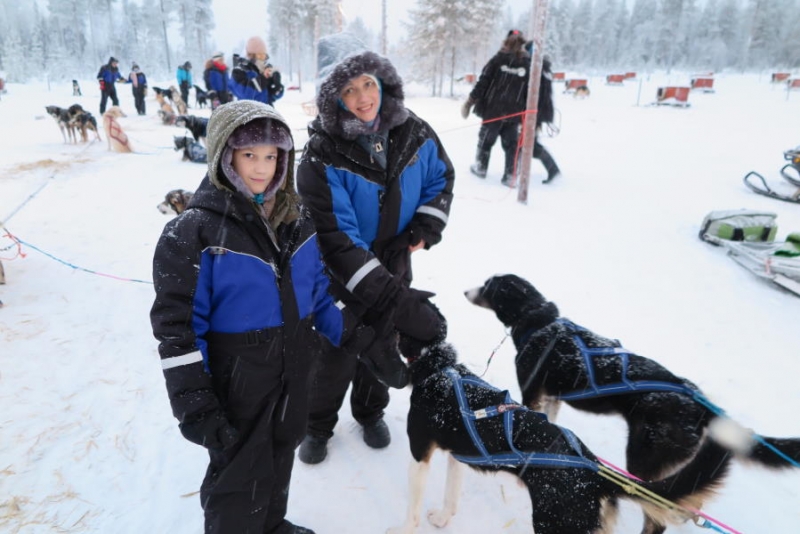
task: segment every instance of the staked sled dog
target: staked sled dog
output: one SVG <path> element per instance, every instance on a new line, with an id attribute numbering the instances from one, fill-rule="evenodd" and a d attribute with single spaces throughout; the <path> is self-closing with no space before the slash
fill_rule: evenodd
<path id="1" fill-rule="evenodd" d="M 80 133 L 82 142 L 88 142 L 88 132 L 93 131 L 97 140 L 101 139 L 99 134 L 97 121 L 93 115 L 87 111 L 79 104 L 74 104 L 67 109 L 70 117 L 70 122 L 76 130 Z"/>
<path id="2" fill-rule="evenodd" d="M 692 459 L 704 455 L 710 450 L 722 447 L 726 452 L 711 480 L 717 487 L 722 485 L 733 452 L 738 458 L 771 468 L 785 468 L 793 465 L 755 439 L 752 432 L 741 428 L 703 402 L 702 392 L 689 380 L 675 375 L 655 361 L 625 350 L 617 341 L 605 338 L 560 316 L 557 306 L 548 300 L 529 282 L 515 275 L 498 275 L 487 280 L 482 286 L 466 291 L 465 296 L 474 304 L 494 311 L 501 323 L 510 328 L 517 352 L 515 364 L 523 405 L 546 413 L 551 421 L 555 421 L 561 401 L 576 409 L 597 414 L 614 414 L 624 418 L 629 428 L 626 456 L 627 470 L 641 479 L 657 481 L 676 474 L 688 479 L 706 475 L 694 470 L 704 468 Z M 797 462 L 800 458 L 800 439 L 767 438 L 762 439 Z M 645 534 L 665 532 L 655 518 L 646 518 Z"/>
<path id="3" fill-rule="evenodd" d="M 428 512 L 428 520 L 437 527 L 445 526 L 456 511 L 462 477 L 460 462 L 483 472 L 507 472 L 516 476 L 527 489 L 532 503 L 532 521 L 535 534 L 598 534 L 611 532 L 616 516 L 618 499 L 631 499 L 646 508 L 653 508 L 648 513 L 662 524 L 683 519 L 683 513 L 669 513 L 627 493 L 622 486 L 604 477 L 594 454 L 570 431 L 549 422 L 545 416 L 513 402 L 506 391 L 502 391 L 483 381 L 457 362 L 456 352 L 449 343 L 430 344 L 417 351 L 405 350 L 401 343 L 401 353 L 421 355 L 409 362 L 412 389 L 407 424 L 407 430 L 412 457 L 409 473 L 409 503 L 405 521 L 401 526 L 387 530 L 387 534 L 411 534 L 419 523 L 423 492 L 432 455 L 438 448 L 448 453 L 444 505 L 442 509 Z M 726 471 L 724 460 L 727 450 L 712 444 L 690 461 L 696 477 L 671 477 L 659 482 L 640 484 L 681 506 L 694 508 L 703 495 L 714 490 L 717 470 Z"/>
<path id="4" fill-rule="evenodd" d="M 168 192 L 165 196 L 165 200 L 157 205 L 157 209 L 164 214 L 171 214 L 169 213 L 179 214 L 186 210 L 187 206 L 193 195 L 193 192 L 182 189 L 176 189 Z"/>
<path id="5" fill-rule="evenodd" d="M 132 149 L 128 137 L 118 123 L 117 118 L 126 117 L 120 107 L 116 106 L 111 106 L 103 115 L 103 124 L 108 143 L 108 150 L 123 153 L 131 153 Z"/>
<path id="6" fill-rule="evenodd" d="M 75 125 L 72 122 L 68 109 L 63 108 L 51 105 L 46 107 L 46 111 L 56 122 L 62 134 L 65 143 L 69 142 L 73 143 L 77 143 L 77 138 Z"/>
<path id="7" fill-rule="evenodd" d="M 185 128 L 190 131 L 195 141 L 205 143 L 206 139 L 207 124 L 209 119 L 192 115 L 178 115 L 175 120 L 175 126 Z"/>

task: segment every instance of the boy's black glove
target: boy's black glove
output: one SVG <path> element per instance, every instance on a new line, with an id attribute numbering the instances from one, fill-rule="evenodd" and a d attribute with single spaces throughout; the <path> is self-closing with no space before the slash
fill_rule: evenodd
<path id="1" fill-rule="evenodd" d="M 180 431 L 186 439 L 205 448 L 219 451 L 228 449 L 239 441 L 239 434 L 219 409 L 213 410 L 188 416 L 179 424 Z"/>
<path id="2" fill-rule="evenodd" d="M 373 326 L 362 324 L 357 327 L 342 345 L 342 349 L 359 357 L 361 361 L 373 374 L 377 379 L 385 385 L 393 388 L 402 389 L 408 384 L 408 370 L 397 348 L 397 336 L 392 323 L 383 323 L 379 326 L 382 330 L 378 334 Z"/>

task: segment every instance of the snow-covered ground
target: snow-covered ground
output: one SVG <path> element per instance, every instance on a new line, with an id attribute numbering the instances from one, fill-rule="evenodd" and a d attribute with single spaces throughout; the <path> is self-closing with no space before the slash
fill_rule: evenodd
<path id="1" fill-rule="evenodd" d="M 660 85 L 688 85 L 690 73 L 672 73 L 607 87 L 602 78 L 590 78 L 592 96 L 581 101 L 556 91 L 561 135 L 542 139 L 563 169 L 563 178 L 542 186 L 543 169 L 535 160 L 528 204 L 517 203 L 516 192 L 499 185 L 503 159 L 497 143 L 486 181 L 470 175 L 479 121 L 461 119 L 458 109 L 469 88 L 460 85 L 458 99 L 429 98 L 427 87 L 408 86 L 407 105 L 437 129 L 457 170 L 454 206 L 442 244 L 415 256 L 415 286 L 435 292 L 462 361 L 479 373 L 504 336 L 503 328 L 491 313 L 468 304 L 462 293 L 495 273 L 512 272 L 530 279 L 572 319 L 692 379 L 736 420 L 764 435 L 799 436 L 800 298 L 752 275 L 696 236 L 703 217 L 712 210 L 748 208 L 777 212 L 780 238 L 800 228 L 800 206 L 754 195 L 740 181 L 750 169 L 766 174 L 778 188 L 784 150 L 799 145 L 800 92 L 790 94 L 769 83 L 769 75 L 717 75 L 714 94 L 691 93 L 689 109 L 650 106 Z M 137 152 L 129 155 L 107 152 L 105 141 L 67 145 L 44 106 L 80 103 L 97 116 L 99 97 L 93 81 L 84 80 L 84 97 L 72 98 L 69 84 L 9 84 L 0 102 L 0 219 L 6 227 L 0 236 L 0 254 L 8 281 L 0 290 L 0 529 L 9 533 L 197 533 L 203 526 L 197 491 L 207 463 L 203 449 L 182 439 L 170 411 L 148 315 L 153 296 L 150 276 L 153 248 L 168 217 L 155 210 L 166 192 L 176 188 L 195 189 L 206 167 L 184 161 L 172 148 L 172 136 L 185 132 L 159 122 L 151 92 L 147 116 L 136 116 L 129 86 L 118 87 L 126 118 L 119 120 Z M 376 533 L 403 522 L 407 500 L 408 448 L 404 425 L 410 391 L 394 391 L 386 417 L 394 439 L 389 449 L 374 451 L 363 445 L 359 427 L 344 408 L 325 462 L 314 467 L 295 463 L 288 518 L 321 534 Z M 738 463 L 720 494 L 703 511 L 736 531 L 750 534 L 800 532 L 800 472 L 776 473 Z M 441 532 L 423 520 L 418 532 L 531 533 L 528 495 L 509 475 L 489 476 L 468 472 L 459 513 Z M 564 408 L 558 422 L 573 429 L 598 455 L 621 466 L 627 429 L 618 418 L 590 416 Z M 519 398 L 510 340 L 498 349 L 485 378 Z M 290 92 L 276 105 L 294 128 L 298 146 L 306 140 L 302 103 L 313 98 L 311 83 L 302 93 Z M 440 505 L 446 464 L 436 455 L 425 497 L 426 508 Z M 616 532 L 638 533 L 642 516 L 637 506 L 625 504 Z M 675 534 L 698 531 L 693 524 L 668 529 Z M 4 231 L 22 240 L 19 251 Z"/>

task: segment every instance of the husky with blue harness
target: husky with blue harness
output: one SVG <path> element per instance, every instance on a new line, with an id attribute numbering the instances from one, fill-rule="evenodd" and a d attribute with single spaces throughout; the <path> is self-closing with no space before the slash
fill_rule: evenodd
<path id="1" fill-rule="evenodd" d="M 444 527 L 456 511 L 461 482 L 461 463 L 484 472 L 508 472 L 518 477 L 528 490 L 532 504 L 532 523 L 536 534 L 599 534 L 612 532 L 618 498 L 630 498 L 645 507 L 650 515 L 663 523 L 687 519 L 683 507 L 698 508 L 698 496 L 713 489 L 715 477 L 712 469 L 701 469 L 703 465 L 717 466 L 728 452 L 721 447 L 709 447 L 690 462 L 697 477 L 672 477 L 653 484 L 636 484 L 628 479 L 615 481 L 590 450 L 570 431 L 549 422 L 546 417 L 513 401 L 508 393 L 485 382 L 458 363 L 454 348 L 443 341 L 418 348 L 409 348 L 404 338 L 400 346 L 402 354 L 420 354 L 409 362 L 412 389 L 407 424 L 409 443 L 413 459 L 409 473 L 409 505 L 405 523 L 386 532 L 390 534 L 412 534 L 419 523 L 424 489 L 431 457 L 438 448 L 449 453 L 443 509 L 428 512 L 428 520 L 437 527 Z M 628 494 L 632 486 L 652 492 L 678 506 L 670 509 L 655 505 L 635 492 Z"/>
<path id="2" fill-rule="evenodd" d="M 771 468 L 800 467 L 800 439 L 765 438 L 738 426 L 706 398 L 695 384 L 672 373 L 657 362 L 626 350 L 618 341 L 602 337 L 560 316 L 557 306 L 548 300 L 529 282 L 513 274 L 491 277 L 483 286 L 466 291 L 465 295 L 473 304 L 492 310 L 503 324 L 510 329 L 517 351 L 515 362 L 523 405 L 546 413 L 553 422 L 562 401 L 579 410 L 597 414 L 619 415 L 627 421 L 629 432 L 626 453 L 627 471 L 644 480 L 660 480 L 675 474 L 690 479 L 709 475 L 708 470 L 720 468 L 713 474 L 713 486 L 721 486 L 732 456 Z M 695 459 L 721 447 L 726 451 L 719 462 L 702 466 Z M 657 518 L 646 516 L 643 534 L 661 534 L 666 529 Z"/>

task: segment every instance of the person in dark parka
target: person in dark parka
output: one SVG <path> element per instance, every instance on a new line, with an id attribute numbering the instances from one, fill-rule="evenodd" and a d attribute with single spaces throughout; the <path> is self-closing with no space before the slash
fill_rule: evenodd
<path id="1" fill-rule="evenodd" d="M 208 171 L 189 204 L 189 208 L 166 225 L 155 249 L 153 268 L 156 297 L 151 310 L 152 329 L 157 340 L 170 403 L 184 438 L 208 448 L 210 461 L 199 495 L 205 514 L 205 533 L 314 534 L 311 530 L 294 525 L 285 519 L 295 449 L 306 433 L 309 374 L 313 357 L 319 353 L 319 332 L 334 346 L 358 337 L 357 323 L 346 306 L 337 305 L 328 291 L 329 286 L 310 215 L 300 203 L 293 182 L 294 150 L 289 126 L 272 107 L 253 101 L 238 101 L 220 106 L 211 116 L 208 126 Z"/>
<path id="2" fill-rule="evenodd" d="M 473 112 L 484 120 L 479 132 L 476 157 L 476 161 L 470 168 L 471 172 L 482 179 L 486 177 L 492 148 L 499 135 L 505 156 L 504 171 L 502 182 L 505 186 L 513 184 L 522 112 L 526 109 L 529 76 L 531 63 L 530 54 L 524 49 L 525 41 L 519 30 L 511 30 L 504 41 L 502 47 L 483 68 L 478 80 L 462 108 L 462 116 L 467 119 L 470 109 L 474 107 Z"/>
<path id="3" fill-rule="evenodd" d="M 110 97 L 113 106 L 119 106 L 119 101 L 117 95 L 115 83 L 120 82 L 125 82 L 125 80 L 118 70 L 118 61 L 115 57 L 110 57 L 108 63 L 102 66 L 98 71 L 97 78 L 101 94 L 101 100 L 99 110 L 101 116 L 106 110 L 107 101 Z"/>
<path id="4" fill-rule="evenodd" d="M 284 88 L 281 82 L 281 76 L 268 61 L 269 57 L 265 42 L 259 37 L 252 37 L 246 42 L 245 57 L 239 59 L 233 66 L 229 88 L 238 99 L 248 99 L 260 101 L 274 106 L 275 102 L 283 96 Z"/>
<path id="5" fill-rule="evenodd" d="M 319 114 L 309 127 L 309 137 L 298 171 L 298 189 L 315 222 L 324 259 L 333 280 L 333 294 L 354 309 L 361 309 L 364 322 L 382 331 L 384 362 L 394 361 L 388 355 L 398 352 L 396 332 L 421 340 L 438 338 L 444 329 L 443 319 L 423 295 L 411 288 L 411 252 L 438 244 L 447 222 L 453 197 L 454 169 L 442 145 L 432 128 L 404 106 L 403 82 L 388 59 L 367 50 L 345 58 L 332 69 L 320 85 L 316 101 Z M 323 461 L 347 391 L 352 381 L 350 404 L 354 419 L 363 426 L 365 443 L 372 448 L 384 448 L 390 444 L 390 432 L 382 417 L 389 400 L 388 386 L 403 387 L 408 380 L 399 373 L 386 373 L 380 381 L 370 365 L 378 358 L 361 356 L 361 360 L 327 345 L 318 363 L 310 404 L 308 433 L 299 450 L 300 461 L 313 464 Z"/>

